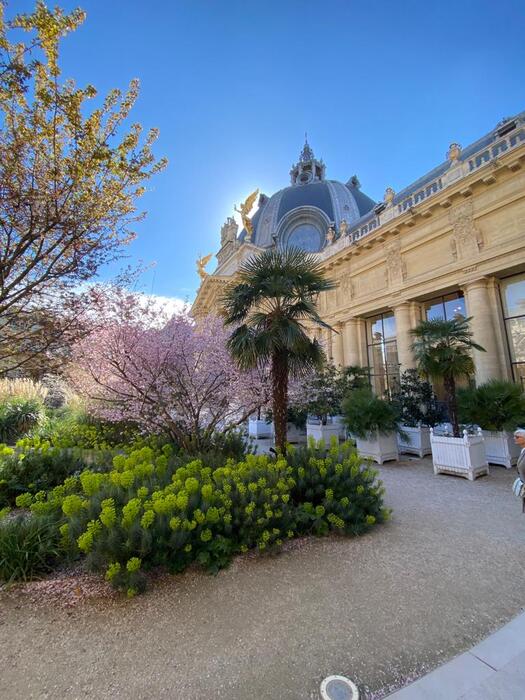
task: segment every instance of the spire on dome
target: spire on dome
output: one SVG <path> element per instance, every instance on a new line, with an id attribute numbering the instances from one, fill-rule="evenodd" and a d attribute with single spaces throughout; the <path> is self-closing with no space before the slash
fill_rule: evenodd
<path id="1" fill-rule="evenodd" d="M 305 133 L 305 142 L 299 158 L 298 163 L 293 166 L 290 172 L 292 185 L 302 185 L 324 180 L 325 172 L 325 166 L 322 160 L 317 160 L 307 140 L 307 133 Z"/>
<path id="2" fill-rule="evenodd" d="M 300 162 L 308 162 L 314 160 L 315 158 L 313 151 L 308 143 L 307 138 L 307 132 L 305 132 L 305 143 L 300 155 Z"/>

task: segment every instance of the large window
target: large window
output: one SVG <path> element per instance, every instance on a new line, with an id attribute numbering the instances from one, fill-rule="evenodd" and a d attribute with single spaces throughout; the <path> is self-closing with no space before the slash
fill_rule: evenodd
<path id="1" fill-rule="evenodd" d="M 440 318 L 447 320 L 451 320 L 455 318 L 466 318 L 465 300 L 462 293 L 458 292 L 436 297 L 426 302 L 424 306 L 426 318 L 428 320 Z"/>
<path id="2" fill-rule="evenodd" d="M 315 226 L 305 223 L 307 224 L 301 224 L 292 230 L 287 241 L 287 245 L 297 247 L 308 252 L 317 252 L 321 247 L 321 234 Z"/>
<path id="3" fill-rule="evenodd" d="M 372 388 L 378 396 L 389 395 L 399 378 L 399 365 L 397 349 L 395 320 L 393 312 L 376 316 L 367 320 L 368 363 L 371 369 L 371 376 Z"/>
<path id="4" fill-rule="evenodd" d="M 525 390 L 525 274 L 501 280 L 501 294 L 505 324 L 514 381 L 519 382 Z"/>

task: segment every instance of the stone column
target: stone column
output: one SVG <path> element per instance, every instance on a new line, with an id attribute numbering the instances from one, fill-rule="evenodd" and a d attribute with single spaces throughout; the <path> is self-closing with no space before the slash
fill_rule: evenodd
<path id="1" fill-rule="evenodd" d="M 361 365 L 360 341 L 359 326 L 359 319 L 355 318 L 349 318 L 342 326 L 343 350 L 345 366 L 357 366 Z"/>
<path id="2" fill-rule="evenodd" d="M 502 376 L 496 337 L 496 326 L 489 294 L 489 278 L 482 278 L 465 284 L 463 287 L 466 299 L 467 315 L 472 318 L 470 325 L 473 336 L 473 340 L 484 348 L 485 352 L 474 350 L 473 355 L 475 366 L 475 378 L 478 385 L 494 378 L 498 379 Z"/>
<path id="3" fill-rule="evenodd" d="M 400 374 L 406 370 L 415 368 L 416 364 L 411 347 L 413 340 L 410 331 L 413 326 L 412 321 L 414 314 L 413 304 L 410 302 L 403 302 L 393 308 L 396 324 L 396 334 L 398 358 L 400 366 Z"/>
<path id="4" fill-rule="evenodd" d="M 331 334 L 332 338 L 332 356 L 333 362 L 336 367 L 345 365 L 344 364 L 343 328 L 341 323 L 337 323 L 332 326 L 334 330 Z"/>
<path id="5" fill-rule="evenodd" d="M 326 328 L 322 328 L 322 336 L 321 343 L 323 346 L 327 359 L 330 360 L 332 359 L 332 344 L 331 339 L 332 341 L 331 334 L 332 336 L 331 330 Z"/>

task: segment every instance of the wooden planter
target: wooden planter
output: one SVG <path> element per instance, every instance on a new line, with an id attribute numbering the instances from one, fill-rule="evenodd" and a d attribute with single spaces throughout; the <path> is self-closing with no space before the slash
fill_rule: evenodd
<path id="1" fill-rule="evenodd" d="M 462 437 L 458 438 L 435 435 L 431 428 L 431 441 L 433 465 L 435 474 L 443 473 L 461 476 L 472 480 L 484 474 L 489 474 L 489 469 L 485 451 L 485 446 L 483 436 L 480 431 L 475 435 L 469 435 L 465 429 Z"/>
<path id="2" fill-rule="evenodd" d="M 400 435 L 397 436 L 398 448 L 400 453 L 409 453 L 418 455 L 421 458 L 431 453 L 432 451 L 430 441 L 430 428 L 425 426 L 414 427 L 401 425 L 401 429 L 407 434 L 409 441 L 405 439 Z"/>
<path id="3" fill-rule="evenodd" d="M 382 434 L 377 431 L 370 433 L 366 440 L 355 436 L 357 450 L 360 455 L 372 459 L 379 464 L 383 464 L 385 461 L 398 460 L 399 456 L 398 452 L 397 437 L 395 433 Z"/>
<path id="4" fill-rule="evenodd" d="M 485 446 L 486 459 L 488 463 L 501 465 L 509 469 L 516 465 L 521 449 L 519 446 L 514 443 L 513 434 L 505 431 L 500 431 L 496 432 L 483 430 L 482 433 L 484 438 Z"/>

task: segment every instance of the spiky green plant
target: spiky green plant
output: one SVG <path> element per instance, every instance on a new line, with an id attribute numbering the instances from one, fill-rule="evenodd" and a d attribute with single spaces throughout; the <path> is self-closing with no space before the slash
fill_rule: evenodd
<path id="1" fill-rule="evenodd" d="M 494 379 L 475 388 L 462 389 L 458 393 L 458 407 L 459 417 L 462 422 L 479 425 L 483 429 L 490 431 L 514 430 L 518 425 L 522 425 L 525 421 L 525 395 L 519 385 L 511 382 Z"/>
<path id="2" fill-rule="evenodd" d="M 222 300 L 227 325 L 235 326 L 228 342 L 229 349 L 241 368 L 247 369 L 269 364 L 271 368 L 273 413 L 275 425 L 276 445 L 280 451 L 285 452 L 289 377 L 299 376 L 320 366 L 324 358 L 324 352 L 318 341 L 309 337 L 304 322 L 312 323 L 326 328 L 330 328 L 319 316 L 316 305 L 318 295 L 334 288 L 336 284 L 326 278 L 317 259 L 304 251 L 293 247 L 282 250 L 270 249 L 257 256 L 247 260 L 240 268 L 234 283 L 227 288 Z"/>
<path id="3" fill-rule="evenodd" d="M 50 571 L 62 554 L 59 543 L 60 535 L 56 521 L 52 518 L 34 516 L 20 515 L 12 519 L 4 518 L 0 523 L 0 580 L 9 582 L 17 580 L 25 581 L 42 575 Z"/>

